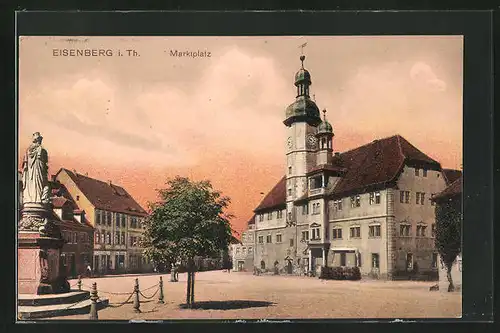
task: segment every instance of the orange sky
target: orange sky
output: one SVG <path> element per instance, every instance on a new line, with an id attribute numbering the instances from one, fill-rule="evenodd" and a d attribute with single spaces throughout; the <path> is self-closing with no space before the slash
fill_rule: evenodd
<path id="1" fill-rule="evenodd" d="M 231 212 L 237 215 L 232 225 L 240 232 L 263 196 L 280 178 L 284 171 L 285 127 L 282 122 L 285 108 L 295 99 L 294 74 L 300 66 L 298 45 L 307 42 L 305 67 L 312 73 L 312 92 L 320 109 L 326 108 L 335 133 L 334 150 L 341 152 L 383 137 L 399 133 L 424 152 L 442 163 L 442 167 L 459 168 L 462 162 L 462 74 L 463 41 L 461 36 L 367 37 L 21 37 L 19 51 L 19 153 L 25 150 L 34 131 L 41 132 L 49 154 L 51 174 L 63 166 L 102 180 L 110 180 L 123 186 L 144 206 L 156 197 L 155 188 L 161 187 L 166 179 L 178 174 L 196 179 L 210 179 L 216 187 L 232 198 Z M 55 57 L 52 50 L 65 48 L 112 49 L 114 57 Z M 172 57 L 169 51 L 211 51 L 211 58 Z M 135 49 L 139 57 L 116 56 L 118 50 Z"/>

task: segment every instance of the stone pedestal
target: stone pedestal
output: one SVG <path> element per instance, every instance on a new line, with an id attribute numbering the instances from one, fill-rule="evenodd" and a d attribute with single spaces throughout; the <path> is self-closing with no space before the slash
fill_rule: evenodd
<path id="1" fill-rule="evenodd" d="M 18 236 L 18 294 L 34 294 L 38 295 L 49 294 L 69 292 L 69 284 L 64 276 L 60 276 L 60 250 L 64 242 L 61 238 L 41 236 L 39 232 L 29 231 L 19 231 Z"/>

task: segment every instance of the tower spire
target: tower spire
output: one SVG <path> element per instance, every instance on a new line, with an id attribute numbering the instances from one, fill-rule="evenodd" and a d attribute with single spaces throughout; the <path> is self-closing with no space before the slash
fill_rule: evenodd
<path id="1" fill-rule="evenodd" d="M 326 112 L 327 112 L 326 108 L 324 109 L 323 109 L 322 113 L 323 111 L 324 121 L 326 121 Z"/>

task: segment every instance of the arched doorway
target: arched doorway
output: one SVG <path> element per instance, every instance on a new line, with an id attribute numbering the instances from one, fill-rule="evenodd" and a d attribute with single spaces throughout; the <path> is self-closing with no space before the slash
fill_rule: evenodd
<path id="1" fill-rule="evenodd" d="M 266 267 L 265 266 L 265 262 L 262 260 L 260 263 L 260 265 L 261 269 L 265 269 Z"/>
<path id="2" fill-rule="evenodd" d="M 292 260 L 288 260 L 287 263 L 287 272 L 288 274 L 292 274 L 293 272 L 293 267 Z"/>

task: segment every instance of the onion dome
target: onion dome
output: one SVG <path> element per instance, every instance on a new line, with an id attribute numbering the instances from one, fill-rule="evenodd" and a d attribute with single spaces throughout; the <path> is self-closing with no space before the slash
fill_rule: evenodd
<path id="1" fill-rule="evenodd" d="M 286 109 L 284 124 L 288 126 L 295 122 L 306 122 L 312 126 L 318 126 L 321 122 L 319 109 L 314 101 L 309 98 L 309 88 L 312 83 L 310 74 L 304 67 L 305 56 L 301 56 L 300 59 L 302 63 L 301 69 L 295 74 L 295 80 L 294 84 L 297 88 L 297 94 L 295 102 L 289 105 Z"/>
<path id="2" fill-rule="evenodd" d="M 321 135 L 325 134 L 328 135 L 333 136 L 333 130 L 332 126 L 326 119 L 326 110 L 327 109 L 323 110 L 324 118 L 317 128 L 317 135 Z"/>

